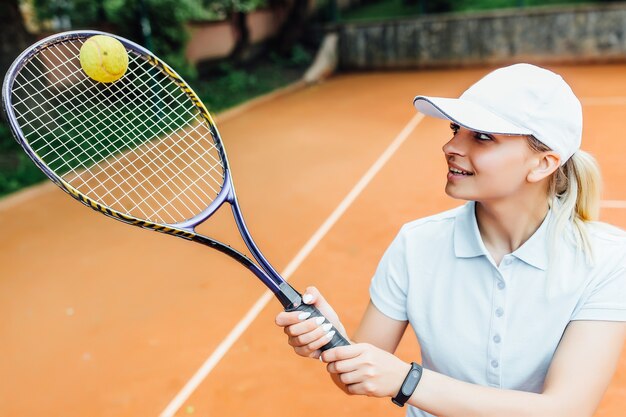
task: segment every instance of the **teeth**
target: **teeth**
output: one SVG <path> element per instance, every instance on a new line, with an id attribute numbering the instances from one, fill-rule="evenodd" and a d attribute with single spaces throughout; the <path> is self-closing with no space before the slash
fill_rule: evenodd
<path id="1" fill-rule="evenodd" d="M 459 170 L 455 168 L 450 167 L 449 170 L 451 172 L 457 174 L 466 175 L 470 175 L 470 173 L 463 171 Z"/>

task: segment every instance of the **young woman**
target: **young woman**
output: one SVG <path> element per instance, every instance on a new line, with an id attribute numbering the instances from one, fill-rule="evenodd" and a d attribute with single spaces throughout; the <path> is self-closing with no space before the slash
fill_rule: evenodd
<path id="1" fill-rule="evenodd" d="M 495 70 L 468 89 L 459 99 L 417 96 L 413 104 L 426 115 L 451 120 L 452 138 L 442 147 L 448 165 L 446 194 L 468 202 L 459 208 L 406 224 L 384 254 L 370 285 L 370 302 L 350 345 L 320 352 L 335 330 L 347 335 L 337 315 L 315 288 L 306 289 L 305 302 L 315 304 L 330 322 L 323 324 L 302 314 L 281 312 L 276 318 L 297 354 L 322 359 L 336 384 L 348 393 L 392 398 L 397 405 L 409 404 L 408 416 L 520 416 L 563 417 L 592 416 L 616 368 L 626 336 L 626 239 L 623 231 L 598 222 L 600 174 L 592 157 L 580 149 L 582 126 L 581 104 L 565 81 L 555 73 L 526 63 Z M 407 363 L 392 355 L 409 323 L 416 334 L 422 351 L 422 365 Z"/>

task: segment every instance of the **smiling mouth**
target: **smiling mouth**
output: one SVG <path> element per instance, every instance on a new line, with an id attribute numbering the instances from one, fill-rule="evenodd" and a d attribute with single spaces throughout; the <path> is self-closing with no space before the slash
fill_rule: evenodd
<path id="1" fill-rule="evenodd" d="M 450 167 L 449 170 L 449 172 L 455 175 L 459 175 L 472 176 L 473 174 L 473 173 L 465 171 Z"/>

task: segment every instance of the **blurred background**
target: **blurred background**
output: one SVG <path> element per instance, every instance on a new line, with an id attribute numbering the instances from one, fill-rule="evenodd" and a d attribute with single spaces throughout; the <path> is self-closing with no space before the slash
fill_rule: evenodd
<path id="1" fill-rule="evenodd" d="M 338 37 L 338 43 L 330 44 L 331 63 L 318 73 L 325 76 L 332 71 L 358 71 L 496 64 L 521 60 L 541 62 L 593 61 L 622 60 L 626 55 L 626 3 L 607 1 L 545 0 L 344 0 L 0 0 L 0 74 L 4 74 L 17 55 L 33 42 L 56 32 L 86 28 L 104 30 L 126 37 L 147 47 L 172 66 L 189 81 L 212 112 L 218 112 L 255 97 L 299 80 L 312 63 L 325 36 L 332 33 Z M 17 147 L 4 121 L 0 121 L 0 197 L 42 180 L 43 176 Z"/>
<path id="2" fill-rule="evenodd" d="M 449 96 L 457 95 L 495 66 L 524 61 L 547 66 L 564 75 L 583 102 L 585 114 L 584 148 L 597 156 L 606 175 L 602 219 L 626 228 L 622 126 L 626 95 L 626 2 L 529 0 L 0 0 L 0 76 L 4 75 L 15 58 L 32 43 L 56 32 L 93 28 L 126 37 L 150 49 L 186 78 L 213 114 L 225 139 L 246 218 L 256 240 L 276 266 L 285 266 L 388 145 L 416 113 L 410 103 L 415 93 Z M 293 357 L 273 319 L 279 307 L 274 301 L 265 308 L 196 391 L 172 409 L 180 391 L 265 290 L 234 262 L 203 247 L 121 225 L 76 204 L 51 184 L 24 189 L 45 179 L 24 153 L 0 116 L 0 338 L 0 416 L 100 416 L 107 417 L 215 415 L 277 417 L 294 413 L 367 417 L 404 415 L 387 401 L 344 396 L 330 384 L 320 363 Z M 456 206 L 443 192 L 445 165 L 439 140 L 421 140 L 448 136 L 449 130 L 444 121 L 427 118 L 318 246 L 292 279 L 297 289 L 313 284 L 333 297 L 347 327 L 354 329 L 367 300 L 369 279 L 383 251 L 403 222 Z M 613 382 L 595 417 L 625 416 L 626 350 Z M 294 92 L 227 115 L 227 110 L 284 87 Z M 232 243 L 236 235 L 233 224 L 207 224 L 208 235 Z M 400 357 L 415 360 L 416 342 L 410 334 L 400 347 Z"/>

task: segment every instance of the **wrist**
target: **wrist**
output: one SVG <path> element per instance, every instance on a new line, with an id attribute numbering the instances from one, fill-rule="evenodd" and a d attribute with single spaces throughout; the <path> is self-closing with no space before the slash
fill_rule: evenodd
<path id="1" fill-rule="evenodd" d="M 396 396 L 400 390 L 405 379 L 407 375 L 410 371 L 413 364 L 402 361 L 401 365 L 397 369 L 394 377 L 395 381 L 393 385 L 390 390 L 389 397 L 392 398 Z"/>
<path id="2" fill-rule="evenodd" d="M 405 375 L 399 388 L 396 395 L 392 398 L 392 402 L 398 406 L 403 407 L 406 401 L 410 398 L 417 387 L 421 379 L 423 369 L 418 363 L 412 362 L 408 370 Z"/>

